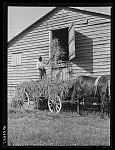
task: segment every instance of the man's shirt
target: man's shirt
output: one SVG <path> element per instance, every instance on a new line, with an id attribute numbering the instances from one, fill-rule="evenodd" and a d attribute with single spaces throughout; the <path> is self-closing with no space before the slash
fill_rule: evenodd
<path id="1" fill-rule="evenodd" d="M 39 61 L 37 63 L 37 67 L 36 65 L 37 69 L 42 69 L 44 67 L 44 63 Z"/>

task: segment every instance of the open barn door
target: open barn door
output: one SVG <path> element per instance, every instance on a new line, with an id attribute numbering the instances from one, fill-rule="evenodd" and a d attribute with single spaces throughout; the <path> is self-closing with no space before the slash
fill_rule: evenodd
<path id="1" fill-rule="evenodd" d="M 70 60 L 75 57 L 75 39 L 74 26 L 74 22 L 72 22 L 68 30 L 69 37 L 68 41 L 69 51 L 69 60 Z"/>

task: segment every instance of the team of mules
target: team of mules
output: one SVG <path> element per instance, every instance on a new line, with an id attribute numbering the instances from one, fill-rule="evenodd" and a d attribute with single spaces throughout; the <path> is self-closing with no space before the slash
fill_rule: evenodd
<path id="1" fill-rule="evenodd" d="M 87 102 L 87 100 L 88 97 L 92 97 L 92 104 L 100 105 L 99 106 L 101 114 L 102 119 L 103 118 L 103 114 L 105 106 L 105 103 L 108 107 L 108 115 L 110 112 L 110 101 L 111 97 L 110 90 L 110 76 L 108 75 L 104 75 L 102 76 L 101 76 L 97 78 L 98 77 L 86 76 L 82 76 L 78 77 L 76 81 L 73 86 L 74 86 L 73 91 L 71 96 L 71 100 L 72 102 L 76 100 L 78 101 L 77 107 L 78 113 L 80 113 L 79 110 L 79 105 L 81 102 L 84 103 L 85 106 Z M 96 102 L 98 103 L 95 103 Z"/>

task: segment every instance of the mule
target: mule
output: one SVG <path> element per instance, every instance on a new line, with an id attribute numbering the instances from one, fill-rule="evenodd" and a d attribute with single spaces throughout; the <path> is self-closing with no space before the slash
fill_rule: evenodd
<path id="1" fill-rule="evenodd" d="M 101 86 L 99 82 L 99 84 L 98 87 L 99 85 L 98 90 L 99 95 L 100 93 L 101 101 L 101 116 L 103 119 L 103 113 L 105 105 L 107 108 L 107 112 L 106 112 L 109 117 L 110 113 L 110 102 L 111 98 L 110 85 L 110 79 L 104 84 L 101 83 Z"/>
<path id="2" fill-rule="evenodd" d="M 104 103 L 107 96 L 106 97 L 107 93 L 107 82 L 110 78 L 110 76 L 108 75 L 104 75 L 100 77 L 99 78 L 91 76 L 82 76 L 78 77 L 76 81 L 73 86 L 74 86 L 74 88 L 71 98 L 71 102 L 75 101 L 75 99 L 77 99 L 78 105 L 76 106 L 78 106 L 77 110 L 79 114 L 79 105 L 82 100 L 87 97 L 87 95 L 91 97 L 94 97 L 93 101 L 97 96 L 97 101 L 99 102 L 101 106 L 100 108 L 101 114 L 102 119 L 103 117 Z"/>

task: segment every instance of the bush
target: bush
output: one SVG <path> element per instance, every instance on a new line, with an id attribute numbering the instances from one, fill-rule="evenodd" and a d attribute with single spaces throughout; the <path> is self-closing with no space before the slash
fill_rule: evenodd
<path id="1" fill-rule="evenodd" d="M 28 94 L 29 98 L 29 99 L 34 101 L 35 105 L 38 109 L 38 106 L 40 109 L 40 101 L 45 99 L 45 100 L 48 99 L 49 95 L 53 96 L 54 92 L 55 93 L 60 96 L 63 101 L 64 95 L 63 97 L 63 93 L 64 93 L 66 97 L 69 90 L 72 86 L 73 84 L 73 80 L 62 81 L 60 80 L 53 80 L 49 78 L 45 78 L 47 79 L 33 81 L 33 80 L 26 82 L 24 82 L 16 86 L 15 95 L 12 101 L 12 105 L 13 107 L 22 106 L 25 100 L 26 102 L 27 100 L 27 96 L 26 98 L 25 91 Z M 42 96 L 42 100 L 41 98 Z M 44 99 L 43 98 L 44 96 Z"/>
<path id="2" fill-rule="evenodd" d="M 23 102 L 20 98 L 19 100 L 18 97 L 16 97 L 18 98 L 14 97 L 11 102 L 11 106 L 14 107 L 14 108 L 23 106 Z"/>

